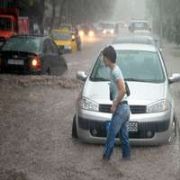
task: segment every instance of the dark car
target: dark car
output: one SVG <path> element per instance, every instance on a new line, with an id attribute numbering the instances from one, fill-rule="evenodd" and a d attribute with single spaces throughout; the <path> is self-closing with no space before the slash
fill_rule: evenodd
<path id="1" fill-rule="evenodd" d="M 113 42 L 113 44 L 138 44 L 153 45 L 157 47 L 158 48 L 160 48 L 160 44 L 159 39 L 157 36 L 147 35 L 129 35 L 131 36 L 126 36 L 118 38 L 115 38 Z"/>
<path id="2" fill-rule="evenodd" d="M 0 67 L 1 73 L 12 72 L 18 73 L 37 74 L 57 74 L 59 75 L 64 73 L 67 69 L 67 65 L 64 58 L 61 56 L 61 52 L 60 51 L 54 42 L 50 37 L 46 36 L 23 35 L 18 35 L 11 38 L 5 43 L 0 52 Z"/>

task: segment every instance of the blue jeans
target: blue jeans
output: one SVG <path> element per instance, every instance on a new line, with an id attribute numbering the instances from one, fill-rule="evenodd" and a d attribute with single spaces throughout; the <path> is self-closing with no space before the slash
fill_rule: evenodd
<path id="1" fill-rule="evenodd" d="M 112 117 L 109 128 L 107 133 L 107 137 L 106 142 L 104 149 L 104 155 L 103 153 L 104 158 L 109 159 L 110 159 L 111 155 L 112 155 L 115 143 L 115 139 L 118 133 L 119 133 L 119 137 L 121 142 L 122 148 L 122 157 L 125 158 L 130 158 L 131 154 L 131 150 L 129 142 L 129 136 L 127 126 L 130 115 L 130 109 L 128 104 L 119 104 L 115 112 Z"/>

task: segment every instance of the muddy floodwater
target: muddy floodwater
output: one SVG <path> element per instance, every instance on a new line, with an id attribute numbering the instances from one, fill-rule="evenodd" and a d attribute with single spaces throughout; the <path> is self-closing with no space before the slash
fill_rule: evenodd
<path id="1" fill-rule="evenodd" d="M 107 42 L 102 40 L 102 41 L 84 47 L 84 51 L 73 55 L 66 55 L 69 68 L 68 73 L 61 77 L 53 76 L 34 76 L 8 75 L 0 75 L 0 180 L 107 180 L 147 180 L 151 179 L 156 180 L 180 180 L 180 146 L 179 135 L 174 143 L 170 145 L 164 145 L 156 147 L 132 147 L 132 160 L 128 162 L 121 161 L 121 150 L 119 146 L 116 147 L 111 161 L 108 163 L 102 162 L 102 157 L 103 145 L 95 145 L 85 144 L 77 140 L 73 140 L 71 137 L 72 120 L 75 112 L 75 102 L 83 83 L 75 79 L 75 73 L 78 69 L 87 71 L 92 63 L 98 52 Z M 163 50 L 169 72 L 176 72 L 180 71 L 179 50 L 172 45 L 166 45 Z M 176 108 L 178 120 L 180 119 L 180 85 L 177 84 L 172 86 L 173 95 L 175 99 Z"/>

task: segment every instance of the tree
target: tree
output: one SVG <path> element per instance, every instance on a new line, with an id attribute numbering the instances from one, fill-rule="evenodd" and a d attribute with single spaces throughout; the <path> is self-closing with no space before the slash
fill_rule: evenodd
<path id="1" fill-rule="evenodd" d="M 32 22 L 31 24 L 37 23 L 39 25 L 41 33 L 45 32 L 44 31 L 44 26 L 50 26 L 50 31 L 54 28 L 57 11 L 59 15 L 59 20 L 58 24 L 61 25 L 62 21 L 68 23 L 77 24 L 87 22 L 92 22 L 100 20 L 104 20 L 108 17 L 112 17 L 115 5 L 118 0 L 111 0 L 111 2 L 108 0 L 17 0 L 19 1 L 19 5 L 21 9 L 22 15 L 25 15 L 29 17 Z M 52 11 L 51 15 L 48 15 L 49 23 L 45 22 L 44 22 L 46 11 L 50 6 L 52 10 Z M 33 9 L 33 14 L 32 12 Z"/>
<path id="2" fill-rule="evenodd" d="M 156 31 L 156 32 L 160 33 L 162 30 L 162 35 L 170 41 L 177 42 L 175 43 L 180 44 L 180 33 L 179 35 L 180 29 L 180 1 L 178 0 L 147 0 L 147 6 L 149 9 L 149 11 L 153 19 L 154 28 Z M 160 31 L 159 29 L 161 29 L 161 31 Z M 157 31 L 159 30 L 159 32 Z"/>

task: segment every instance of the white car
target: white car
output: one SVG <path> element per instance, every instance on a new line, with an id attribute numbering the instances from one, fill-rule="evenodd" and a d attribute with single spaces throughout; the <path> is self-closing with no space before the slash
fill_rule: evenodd
<path id="1" fill-rule="evenodd" d="M 177 121 L 175 117 L 174 104 L 170 89 L 170 84 L 180 80 L 180 74 L 173 74 L 172 77 L 168 77 L 164 61 L 158 49 L 154 45 L 136 44 L 131 44 L 113 44 L 114 47 L 117 53 L 117 63 L 120 67 L 123 73 L 125 79 L 128 84 L 131 94 L 127 99 L 131 109 L 131 114 L 129 124 L 129 135 L 131 143 L 137 145 L 156 145 L 171 142 L 175 139 L 177 130 Z M 110 109 L 112 104 L 110 88 L 109 86 L 110 70 L 104 66 L 102 59 L 102 55 L 100 54 L 92 68 L 89 75 L 87 75 L 83 72 L 78 72 L 77 77 L 85 82 L 76 104 L 76 111 L 73 122 L 72 133 L 73 137 L 77 137 L 83 141 L 90 143 L 104 143 L 106 138 L 106 123 L 110 121 L 112 116 Z M 117 137 L 117 142 L 119 141 Z"/>
<path id="2" fill-rule="evenodd" d="M 101 25 L 102 29 L 102 33 L 105 35 L 114 35 L 115 33 L 115 24 L 113 23 L 104 23 Z"/>
<path id="3" fill-rule="evenodd" d="M 129 44 L 127 43 L 132 44 L 142 44 L 153 45 L 157 47 L 158 48 L 160 48 L 160 41 L 157 36 L 147 35 L 138 35 L 132 34 L 134 35 L 130 35 L 123 37 L 117 38 L 117 37 L 114 39 L 113 44 L 126 44 L 124 43 Z"/>
<path id="4" fill-rule="evenodd" d="M 151 33 L 151 29 L 149 25 L 149 22 L 145 20 L 132 20 L 129 25 L 129 31 L 132 32 L 147 33 Z"/>

